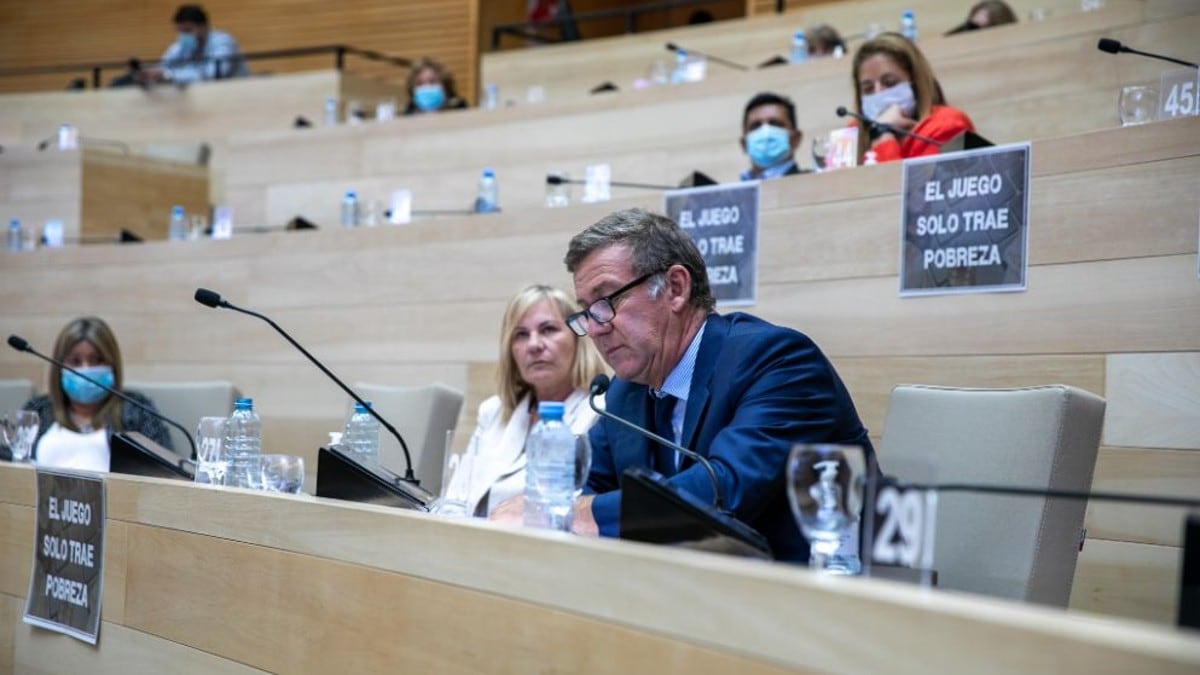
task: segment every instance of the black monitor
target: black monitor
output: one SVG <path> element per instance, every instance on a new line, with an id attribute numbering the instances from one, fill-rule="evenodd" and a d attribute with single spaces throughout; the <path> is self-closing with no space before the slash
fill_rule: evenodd
<path id="1" fill-rule="evenodd" d="M 766 539 L 758 532 L 729 515 L 702 501 L 695 496 L 670 485 L 662 475 L 643 467 L 632 467 L 624 472 L 621 485 L 622 493 L 620 513 L 620 538 L 650 543 L 669 544 L 692 549 L 770 560 L 773 556 Z"/>
<path id="2" fill-rule="evenodd" d="M 193 462 L 163 447 L 142 434 L 137 432 L 126 431 L 114 434 L 110 437 L 110 472 L 193 481 L 196 467 Z"/>
<path id="3" fill-rule="evenodd" d="M 1178 616 L 1178 626 L 1200 629 L 1200 513 L 1187 516 L 1185 527 Z"/>
<path id="4" fill-rule="evenodd" d="M 369 467 L 361 463 L 341 448 L 333 445 L 319 448 L 316 492 L 316 496 L 423 511 L 427 511 L 436 496 L 417 485 L 406 481 L 402 477 L 381 466 Z"/>

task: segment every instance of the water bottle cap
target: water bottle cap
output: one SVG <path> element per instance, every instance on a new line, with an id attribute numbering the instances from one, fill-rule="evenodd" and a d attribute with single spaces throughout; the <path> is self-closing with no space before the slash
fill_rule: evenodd
<path id="1" fill-rule="evenodd" d="M 538 403 L 538 414 L 540 419 L 554 419 L 561 420 L 564 413 L 564 402 L 548 401 Z"/>
<path id="2" fill-rule="evenodd" d="M 171 212 L 172 216 L 179 217 L 183 216 L 185 212 L 184 207 L 180 205 L 176 205 L 172 207 Z"/>
<path id="3" fill-rule="evenodd" d="M 371 401 L 367 401 L 367 406 L 365 407 L 361 404 L 355 401 L 355 413 L 367 413 L 367 407 L 373 406 Z"/>
<path id="4" fill-rule="evenodd" d="M 493 169 L 489 168 L 484 168 L 482 173 L 483 177 L 494 178 L 494 173 Z"/>
<path id="5" fill-rule="evenodd" d="M 251 410 L 253 407 L 253 399 L 248 397 L 245 397 L 236 399 L 235 404 L 235 409 L 242 410 Z"/>
<path id="6" fill-rule="evenodd" d="M 804 30 L 800 29 L 802 30 L 796 30 L 794 34 L 794 38 L 800 39 L 804 39 L 805 35 Z"/>
<path id="7" fill-rule="evenodd" d="M 20 220 L 16 218 L 11 218 L 9 225 L 10 229 L 16 228 L 20 228 Z"/>
<path id="8" fill-rule="evenodd" d="M 911 19 L 915 17 L 914 11 L 910 10 L 905 10 L 903 13 L 903 18 L 907 19 Z"/>
<path id="9" fill-rule="evenodd" d="M 354 190 L 347 190 L 345 194 L 346 198 L 356 198 L 356 191 Z"/>

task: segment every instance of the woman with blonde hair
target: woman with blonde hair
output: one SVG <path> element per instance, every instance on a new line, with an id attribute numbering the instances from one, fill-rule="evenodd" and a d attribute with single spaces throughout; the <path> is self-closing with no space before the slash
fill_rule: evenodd
<path id="1" fill-rule="evenodd" d="M 561 400 L 564 404 L 564 422 L 576 434 L 585 434 L 598 417 L 588 404 L 588 386 L 593 378 L 604 371 L 603 361 L 590 340 L 576 337 L 566 324 L 566 317 L 575 310 L 567 293 L 551 286 L 536 284 L 525 287 L 509 301 L 502 320 L 497 384 L 498 392 L 479 406 L 476 429 L 470 442 L 474 445 L 473 471 L 456 473 L 451 480 L 455 482 L 470 480 L 467 510 L 477 516 L 487 516 L 497 505 L 524 492 L 526 459 L 525 446 L 531 429 L 537 420 L 538 402 Z M 461 484 L 450 488 L 461 489 Z"/>
<path id="2" fill-rule="evenodd" d="M 453 75 L 439 62 L 428 57 L 423 57 L 411 66 L 406 82 L 406 88 L 409 100 L 403 115 L 412 115 L 420 113 L 431 113 L 446 110 L 467 108 L 467 103 L 458 96 Z"/>
<path id="3" fill-rule="evenodd" d="M 941 144 L 966 131 L 974 131 L 974 125 L 963 111 L 949 106 L 929 63 L 916 45 L 897 33 L 884 33 L 864 43 L 855 55 L 852 74 L 858 112 L 867 118 L 913 134 L 898 138 L 897 134 L 881 129 L 860 129 L 858 147 L 860 159 L 870 150 L 879 162 L 919 156 L 937 154 Z M 918 140 L 914 135 L 932 139 L 935 143 Z"/>
<path id="4" fill-rule="evenodd" d="M 136 406 L 128 405 L 102 388 L 57 365 L 52 365 L 49 373 L 48 394 L 32 398 L 23 408 L 39 412 L 40 428 L 33 456 L 38 466 L 107 472 L 110 466 L 108 438 L 112 433 L 135 430 L 167 449 L 172 449 L 168 431 L 159 419 Z M 154 405 L 150 399 L 140 393 L 123 390 L 123 365 L 116 337 L 106 322 L 96 317 L 80 317 L 69 322 L 59 334 L 53 352 L 54 359 L 152 409 Z"/>

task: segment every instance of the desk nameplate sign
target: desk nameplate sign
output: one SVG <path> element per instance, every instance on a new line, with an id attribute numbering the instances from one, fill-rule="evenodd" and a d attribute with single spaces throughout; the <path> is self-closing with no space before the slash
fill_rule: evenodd
<path id="1" fill-rule="evenodd" d="M 1189 116 L 1200 115 L 1200 72 L 1194 68 L 1183 68 L 1164 71 L 1160 77 L 1159 102 L 1157 118 L 1163 120 Z"/>
<path id="2" fill-rule="evenodd" d="M 667 191 L 664 196 L 664 210 L 695 242 L 706 265 L 711 289 L 718 304 L 728 306 L 755 304 L 758 278 L 757 259 L 759 200 L 759 181 Z"/>
<path id="3" fill-rule="evenodd" d="M 900 260 L 900 296 L 1025 290 L 1027 285 L 1030 146 L 1029 142 L 905 160 L 903 176 Z"/>
<path id="4" fill-rule="evenodd" d="M 101 614 L 106 508 L 106 488 L 103 478 L 94 474 L 61 470 L 37 469 L 37 519 L 33 564 L 24 618 L 25 623 L 66 634 L 93 645 L 97 643 Z"/>

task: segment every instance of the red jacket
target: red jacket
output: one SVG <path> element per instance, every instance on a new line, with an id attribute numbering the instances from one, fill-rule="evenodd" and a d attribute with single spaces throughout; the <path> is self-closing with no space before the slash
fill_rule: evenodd
<path id="1" fill-rule="evenodd" d="M 952 107 L 935 105 L 929 116 L 922 120 L 912 129 L 913 133 L 941 142 L 945 142 L 965 131 L 974 131 L 974 127 L 969 117 L 962 111 Z M 939 150 L 938 146 L 906 136 L 901 142 L 890 137 L 871 148 L 875 153 L 877 162 L 882 162 L 921 156 L 938 154 Z"/>

